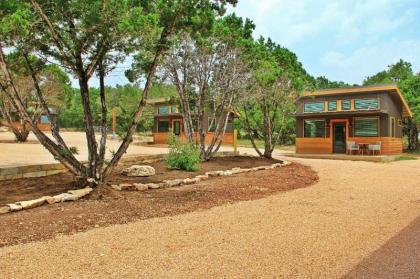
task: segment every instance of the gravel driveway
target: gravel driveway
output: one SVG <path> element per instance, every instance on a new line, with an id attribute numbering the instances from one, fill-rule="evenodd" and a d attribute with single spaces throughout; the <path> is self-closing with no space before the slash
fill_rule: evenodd
<path id="1" fill-rule="evenodd" d="M 96 229 L 70 236 L 63 236 L 50 241 L 13 246 L 0 249 L 0 278 L 258 278 L 291 277 L 334 278 L 346 275 L 372 254 L 379 250 L 420 215 L 420 161 L 403 161 L 383 164 L 363 162 L 295 159 L 311 166 L 319 172 L 320 182 L 313 186 L 271 196 L 263 199 L 226 205 L 174 217 L 156 218 L 128 224 Z M 416 276 L 407 272 L 406 277 Z"/>

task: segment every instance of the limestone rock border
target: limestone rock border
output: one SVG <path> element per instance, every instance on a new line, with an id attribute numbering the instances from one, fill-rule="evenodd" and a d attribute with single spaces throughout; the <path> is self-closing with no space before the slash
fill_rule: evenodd
<path id="1" fill-rule="evenodd" d="M 201 181 L 209 179 L 213 177 L 224 176 L 229 176 L 240 173 L 252 172 L 255 171 L 273 169 L 275 168 L 289 166 L 293 162 L 283 160 L 282 163 L 276 163 L 269 165 L 250 168 L 244 168 L 236 167 L 229 170 L 225 170 L 211 171 L 207 172 L 203 175 L 198 175 L 192 178 L 165 180 L 159 183 L 148 183 L 144 184 L 140 183 L 124 183 L 111 185 L 111 188 L 117 191 L 143 191 L 156 189 L 163 188 L 168 188 L 194 184 L 198 183 Z"/>
<path id="2" fill-rule="evenodd" d="M 74 201 L 79 199 L 91 193 L 93 189 L 89 187 L 75 190 L 70 190 L 67 192 L 52 196 L 44 196 L 40 198 L 32 200 L 23 201 L 7 204 L 6 206 L 0 207 L 0 214 L 3 214 L 11 212 L 20 211 L 25 209 L 29 209 L 41 206 L 45 204 L 51 204 L 63 202 L 68 201 Z"/>

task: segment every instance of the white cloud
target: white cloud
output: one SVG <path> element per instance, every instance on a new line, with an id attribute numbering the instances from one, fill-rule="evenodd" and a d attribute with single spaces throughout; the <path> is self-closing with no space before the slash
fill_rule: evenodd
<path id="1" fill-rule="evenodd" d="M 401 41 L 394 39 L 389 42 L 373 46 L 356 48 L 357 49 L 348 55 L 334 51 L 327 51 L 320 59 L 324 71 L 329 73 L 328 78 L 335 80 L 343 80 L 352 83 L 361 83 L 365 77 L 372 75 L 382 70 L 386 69 L 387 66 L 396 62 L 400 59 L 403 59 L 412 63 L 414 72 L 420 71 L 420 40 L 413 40 Z"/>
<path id="2" fill-rule="evenodd" d="M 377 36 L 394 30 L 402 25 L 412 22 L 416 16 L 412 9 L 407 10 L 402 14 L 398 14 L 398 8 L 414 1 L 368 0 L 360 0 L 350 1 L 342 0 L 337 1 L 321 0 L 317 1 L 307 0 L 296 1 L 286 0 L 240 0 L 238 6 L 235 10 L 239 15 L 253 19 L 257 26 L 256 34 L 272 37 L 281 44 L 292 47 L 296 44 L 305 40 L 309 37 L 313 37 L 324 33 L 328 33 L 337 40 L 338 44 L 350 43 L 367 36 Z"/>

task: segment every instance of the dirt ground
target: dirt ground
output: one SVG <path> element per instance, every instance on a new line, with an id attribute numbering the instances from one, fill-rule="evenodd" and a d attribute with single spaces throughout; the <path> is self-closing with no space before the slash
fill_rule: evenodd
<path id="1" fill-rule="evenodd" d="M 238 157 L 218 157 L 206 162 L 201 163 L 199 171 L 190 172 L 179 170 L 169 170 L 166 166 L 164 161 L 146 164 L 155 168 L 156 175 L 148 177 L 130 177 L 120 174 L 122 170 L 128 166 L 135 164 L 135 162 L 126 163 L 122 163 L 117 166 L 109 178 L 108 185 L 124 183 L 157 183 L 165 180 L 191 178 L 209 171 L 230 169 L 236 167 L 248 168 L 252 167 L 272 164 L 279 161 L 261 158 L 240 156 Z M 0 181 L 0 206 L 9 203 L 38 198 L 47 195 L 53 195 L 62 193 L 77 188 L 73 175 L 69 173 L 64 173 L 51 176 L 35 178 L 29 178 L 4 181 Z"/>
<path id="2" fill-rule="evenodd" d="M 0 248 L 0 277 L 5 278 L 208 278 L 341 278 L 347 274 L 359 278 L 411 278 L 418 278 L 419 262 L 409 254 L 418 255 L 418 249 L 413 250 L 408 247 L 418 248 L 416 238 L 409 242 L 418 226 L 412 226 L 420 215 L 420 160 L 415 160 L 386 163 L 378 163 L 308 159 L 292 159 L 313 168 L 319 174 L 319 182 L 312 186 L 270 195 L 260 199 L 228 203 L 205 210 L 197 210 L 188 213 L 141 220 L 125 224 L 96 228 L 80 233 L 58 236 L 51 240 L 9 246 Z M 14 221 L 6 226 L 20 226 L 21 230 L 32 227 L 30 217 L 39 215 L 47 206 L 33 211 L 19 213 Z M 263 173 L 260 177 L 249 173 L 240 187 L 257 178 L 259 188 L 271 187 L 278 180 Z M 128 199 L 124 207 L 116 207 L 115 211 L 131 211 L 132 203 Z M 56 213 L 48 212 L 54 216 L 65 210 L 69 203 L 55 207 Z M 23 232 L 6 228 L 1 233 L 16 233 L 18 239 Z M 407 257 L 411 260 L 404 263 L 405 273 L 398 264 L 400 258 L 404 261 Z M 209 203 L 213 198 L 206 196 L 196 203 Z M 386 259 L 383 263 L 374 264 L 374 259 Z M 181 208 L 185 207 L 180 199 L 175 206 Z M 75 218 L 69 218 L 61 222 L 71 223 Z M 111 211 L 114 204 L 110 203 L 106 210 Z M 4 227 L 4 219 L 0 219 L 0 228 Z M 51 227 L 58 226 L 56 222 L 51 221 Z M 157 203 L 161 200 L 156 198 L 151 204 Z M 386 258 L 381 257 L 383 253 L 389 253 Z M 148 213 L 139 211 L 139 215 Z M 383 269 L 386 264 L 386 275 Z M 200 190 L 197 195 L 204 194 Z"/>
<path id="3" fill-rule="evenodd" d="M 277 192 L 281 192 L 309 186 L 316 182 L 318 178 L 315 172 L 308 167 L 298 164 L 293 164 L 286 167 L 249 173 L 238 174 L 230 177 L 217 177 L 192 185 L 166 189 L 160 189 L 143 192 L 118 192 L 105 187 L 94 193 L 87 199 L 74 202 L 50 205 L 10 214 L 0 215 L 0 247 L 15 244 L 48 239 L 61 234 L 71 234 L 99 227 L 132 222 L 136 220 L 175 215 L 193 211 L 206 209 L 220 205 L 233 202 L 263 198 Z M 240 159 L 221 158 L 209 163 L 207 169 L 220 169 L 222 164 L 226 168 L 240 165 L 244 167 L 258 164 L 252 161 Z M 267 160 L 259 159 L 260 163 L 267 162 Z M 161 166 L 160 162 L 157 166 Z"/>

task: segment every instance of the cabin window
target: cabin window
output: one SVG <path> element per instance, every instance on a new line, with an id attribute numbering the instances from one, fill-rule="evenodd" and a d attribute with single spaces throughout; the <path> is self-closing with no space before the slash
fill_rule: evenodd
<path id="1" fill-rule="evenodd" d="M 396 122 L 394 117 L 390 117 L 390 135 L 391 137 L 395 137 L 396 131 Z"/>
<path id="2" fill-rule="evenodd" d="M 328 104 L 328 111 L 337 111 L 337 101 L 329 101 Z"/>
<path id="3" fill-rule="evenodd" d="M 351 100 L 342 100 L 341 103 L 341 109 L 342 111 L 346 111 L 351 110 Z"/>
<path id="4" fill-rule="evenodd" d="M 169 106 L 159 106 L 158 109 L 158 114 L 169 114 Z"/>
<path id="5" fill-rule="evenodd" d="M 323 102 L 316 102 L 312 103 L 305 103 L 304 106 L 304 111 L 305 113 L 320 112 L 324 112 L 325 110 L 325 103 Z"/>
<path id="6" fill-rule="evenodd" d="M 311 138 L 321 138 L 325 137 L 325 120 L 304 120 L 304 137 Z"/>
<path id="7" fill-rule="evenodd" d="M 158 120 L 158 132 L 163 132 L 161 133 L 168 132 L 169 132 L 169 120 Z"/>
<path id="8" fill-rule="evenodd" d="M 354 105 L 356 110 L 364 110 L 379 109 L 379 100 L 377 99 L 358 99 L 354 100 Z"/>
<path id="9" fill-rule="evenodd" d="M 355 118 L 355 136 L 358 137 L 377 137 L 378 135 L 378 118 L 374 118 L 370 117 L 372 118 Z"/>
<path id="10" fill-rule="evenodd" d="M 178 113 L 179 112 L 178 107 L 177 105 L 172 105 L 171 109 L 172 111 L 172 113 Z"/>
<path id="11" fill-rule="evenodd" d="M 42 115 L 40 121 L 41 124 L 49 124 L 51 123 L 48 116 L 46 115 Z"/>

